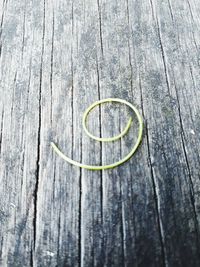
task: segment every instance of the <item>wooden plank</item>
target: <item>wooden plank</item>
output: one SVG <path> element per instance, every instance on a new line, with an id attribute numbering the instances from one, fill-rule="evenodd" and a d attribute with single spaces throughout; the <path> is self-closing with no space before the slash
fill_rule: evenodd
<path id="1" fill-rule="evenodd" d="M 0 0 L 0 207 L 0 266 L 7 266 L 181 266 L 200 266 L 199 222 L 200 218 L 200 158 L 199 89 L 200 81 L 199 68 L 200 27 L 199 15 L 200 7 L 197 0 L 160 1 L 100 0 L 34 1 Z M 143 141 L 139 149 L 132 159 L 116 169 L 96 172 L 84 170 L 71 166 L 58 157 L 51 149 L 50 142 L 54 140 L 65 153 L 80 162 L 95 164 L 110 163 L 128 153 L 130 147 L 135 140 L 137 125 L 136 120 L 127 137 L 119 141 L 108 144 L 102 144 L 89 139 L 83 131 L 81 123 L 84 110 L 93 102 L 107 97 L 119 97 L 134 103 L 144 118 L 145 128 Z M 106 104 L 92 112 L 89 118 L 89 129 L 98 136 L 113 136 L 124 128 L 129 115 L 128 109 L 123 106 Z"/>
<path id="2" fill-rule="evenodd" d="M 136 156 L 127 164 L 115 170 L 103 173 L 104 210 L 105 252 L 106 261 L 107 266 L 121 266 L 144 265 L 151 263 L 156 266 L 161 266 L 163 262 L 155 206 L 153 189 L 150 177 L 150 169 L 143 168 L 144 165 L 148 167 L 146 146 L 144 142 Z M 105 2 L 102 3 L 103 38 L 104 50 L 104 61 L 102 64 L 101 86 L 103 91 L 102 97 L 114 96 L 124 98 L 134 103 L 137 107 L 141 106 L 140 92 L 137 81 L 137 72 L 135 67 L 135 63 L 132 59 L 131 43 L 129 38 L 131 30 L 130 22 L 129 7 L 127 1 L 121 1 L 109 3 Z M 114 144 L 110 153 L 105 145 L 103 152 L 103 156 L 106 160 L 110 160 L 106 155 L 110 155 L 119 153 L 119 148 Z M 123 149 L 119 154 L 126 154 L 130 147 L 130 143 L 125 145 L 123 141 Z M 107 129 L 107 124 L 102 124 L 103 130 L 105 136 Z M 124 128 L 124 123 L 122 123 L 120 128 Z M 144 252 L 144 243 L 146 243 L 146 248 Z M 151 247 L 148 245 L 151 239 Z M 117 117 L 122 116 L 117 113 Z M 132 142 L 136 141 L 132 137 Z M 143 196 L 146 191 L 146 197 Z M 118 247 L 117 244 L 123 244 Z M 146 155 L 143 159 L 142 155 Z M 152 228 L 152 232 L 148 231 Z"/>

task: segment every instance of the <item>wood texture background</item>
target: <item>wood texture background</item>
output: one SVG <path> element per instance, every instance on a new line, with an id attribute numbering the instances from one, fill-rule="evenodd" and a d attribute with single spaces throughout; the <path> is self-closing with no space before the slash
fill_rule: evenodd
<path id="1" fill-rule="evenodd" d="M 200 4 L 199 0 L 53 0 L 0 0 L 0 266 L 14 266 L 120 267 L 157 267 L 200 266 L 200 78 Z M 145 127 L 143 142 L 136 154 L 131 160 L 122 166 L 113 170 L 92 172 L 74 167 L 66 163 L 53 152 L 50 146 L 50 141 L 55 141 L 66 154 L 79 161 L 93 164 L 110 163 L 127 153 L 134 139 L 134 127 L 128 138 L 109 144 L 100 144 L 89 139 L 84 133 L 81 126 L 82 114 L 87 106 L 95 101 L 107 97 L 116 97 L 123 98 L 133 103 L 144 117 Z M 93 113 L 90 118 L 90 128 L 93 133 L 104 136 L 111 136 L 123 129 L 127 120 L 127 111 L 124 107 L 106 105 Z"/>

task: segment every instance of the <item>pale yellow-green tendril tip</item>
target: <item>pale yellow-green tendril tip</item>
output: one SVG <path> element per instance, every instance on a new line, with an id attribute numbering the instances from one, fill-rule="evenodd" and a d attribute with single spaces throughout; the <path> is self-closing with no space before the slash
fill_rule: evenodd
<path id="1" fill-rule="evenodd" d="M 142 139 L 143 127 L 143 121 L 141 116 L 136 108 L 130 103 L 125 100 L 116 98 L 108 98 L 106 99 L 100 100 L 93 103 L 85 112 L 83 116 L 83 128 L 87 135 L 93 139 L 98 141 L 105 142 L 115 141 L 123 137 L 128 131 L 130 127 L 132 122 L 132 118 L 130 118 L 125 128 L 119 135 L 109 138 L 103 138 L 97 137 L 91 134 L 88 130 L 86 126 L 87 118 L 89 113 L 97 106 L 104 103 L 110 102 L 114 102 L 124 104 L 128 106 L 133 110 L 137 117 L 139 124 L 138 136 L 137 140 L 135 144 L 129 153 L 122 159 L 114 163 L 107 165 L 98 166 L 94 165 L 88 165 L 80 163 L 64 155 L 52 141 L 51 144 L 56 153 L 62 158 L 69 163 L 79 167 L 91 170 L 103 170 L 113 168 L 118 166 L 122 164 L 132 157 L 135 152 L 137 149 Z"/>

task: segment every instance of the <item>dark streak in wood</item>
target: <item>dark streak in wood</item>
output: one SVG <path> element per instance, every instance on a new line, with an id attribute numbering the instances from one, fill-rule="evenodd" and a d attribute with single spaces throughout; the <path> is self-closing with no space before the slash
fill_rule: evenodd
<path id="1" fill-rule="evenodd" d="M 4 109 L 2 110 L 1 119 L 1 123 L 0 136 L 0 156 L 1 154 L 1 148 L 3 140 L 2 137 L 3 139 L 3 130 L 4 116 Z"/>
<path id="2" fill-rule="evenodd" d="M 80 170 L 79 181 L 79 191 L 80 189 L 79 197 L 79 218 L 78 225 L 79 237 L 79 241 L 78 246 L 79 252 L 78 257 L 79 255 L 79 267 L 82 267 L 82 222 L 83 218 L 82 209 L 82 170 Z M 82 155 L 81 158 L 82 160 Z"/>
<path id="3" fill-rule="evenodd" d="M 174 18 L 171 4 L 170 0 L 168 0 L 168 3 L 171 17 L 173 22 L 174 22 Z"/>
<path id="4" fill-rule="evenodd" d="M 52 100 L 53 96 L 53 71 L 54 55 L 54 37 L 55 25 L 54 10 L 53 12 L 52 28 L 52 38 L 51 45 L 52 43 L 51 50 L 51 64 L 50 77 L 50 81 L 51 97 L 51 125 L 52 123 L 52 114 L 53 102 L 53 98 Z"/>
<path id="5" fill-rule="evenodd" d="M 158 31 L 158 33 L 160 45 L 162 56 L 164 68 L 165 75 L 166 81 L 167 86 L 169 95 L 170 95 L 170 86 L 169 79 L 167 71 L 166 58 L 164 50 L 162 41 L 160 28 L 157 16 L 156 19 L 156 20 Z"/>
<path id="6" fill-rule="evenodd" d="M 163 229 L 162 223 L 159 210 L 159 195 L 157 192 L 157 187 L 153 171 L 153 166 L 151 160 L 150 147 L 149 143 L 148 126 L 147 122 L 145 122 L 145 129 L 148 152 L 148 160 L 150 167 L 152 184 L 153 186 L 154 198 L 156 209 L 157 216 L 157 220 L 159 232 L 160 241 L 161 245 L 162 256 L 163 262 L 163 266 L 168 266 L 167 261 L 165 249 L 165 242 L 164 238 Z M 141 105 L 143 117 L 145 118 L 145 113 L 143 103 L 143 98 L 142 87 L 140 78 L 139 76 L 139 81 L 141 96 Z"/>
<path id="7" fill-rule="evenodd" d="M 96 60 L 97 82 L 98 94 L 98 98 L 99 100 L 103 99 L 101 97 L 100 78 L 99 69 L 98 57 Z M 101 193 L 101 218 L 103 224 L 103 171 L 100 171 L 101 189 L 100 187 Z M 102 131 L 101 127 L 102 123 L 102 117 L 101 106 L 99 106 L 99 136 L 102 137 Z M 100 141 L 100 165 L 104 164 L 103 163 L 102 145 L 102 144 Z"/>
<path id="8" fill-rule="evenodd" d="M 42 45 L 41 61 L 40 66 L 40 75 L 39 92 L 38 107 L 39 105 L 38 122 L 38 130 L 37 137 L 38 135 L 37 146 L 37 152 L 36 171 L 35 173 L 36 179 L 34 194 L 34 216 L 33 220 L 34 238 L 34 250 L 36 245 L 37 231 L 37 208 L 38 190 L 39 186 L 40 168 L 40 160 L 41 154 L 40 156 L 41 146 L 41 123 L 42 109 L 41 105 L 42 97 L 42 88 L 43 68 L 43 64 L 44 48 L 45 28 L 45 0 L 44 0 L 43 5 L 44 3 L 43 16 L 43 26 Z"/>
<path id="9" fill-rule="evenodd" d="M 25 28 L 26 14 L 26 6 L 25 8 L 23 18 L 23 23 L 22 38 L 22 47 L 21 52 L 22 56 L 21 54 L 22 60 L 23 61 L 24 50 L 25 40 Z"/>
<path id="10" fill-rule="evenodd" d="M 99 0 L 97 0 L 98 9 L 99 19 L 99 29 L 100 39 L 101 47 L 102 57 L 104 53 L 103 52 L 103 43 L 102 28 L 102 24 L 101 11 L 100 4 Z"/>

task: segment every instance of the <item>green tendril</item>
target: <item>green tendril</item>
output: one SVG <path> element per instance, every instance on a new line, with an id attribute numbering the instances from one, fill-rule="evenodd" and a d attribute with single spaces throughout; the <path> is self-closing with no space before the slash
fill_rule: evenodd
<path id="1" fill-rule="evenodd" d="M 139 145 L 142 140 L 143 126 L 143 121 L 141 116 L 136 108 L 130 103 L 125 100 L 116 98 L 107 98 L 109 99 L 105 99 L 98 101 L 94 102 L 92 105 L 88 107 L 83 116 L 82 125 L 83 123 L 83 128 L 87 135 L 91 138 L 97 141 L 104 142 L 109 142 L 118 140 L 124 136 L 125 135 L 126 135 L 130 128 L 132 123 L 132 118 L 130 118 L 124 130 L 118 135 L 113 137 L 107 138 L 103 138 L 97 137 L 91 134 L 88 130 L 86 125 L 87 123 L 87 119 L 90 112 L 97 106 L 104 103 L 112 102 L 124 104 L 130 107 L 136 115 L 137 118 L 139 123 L 138 136 L 137 140 L 135 144 L 129 153 L 122 159 L 114 163 L 107 165 L 97 166 L 99 165 L 91 165 L 83 164 L 72 159 L 64 155 L 52 141 L 51 144 L 56 153 L 63 159 L 69 163 L 78 167 L 87 169 L 92 170 L 104 170 L 114 168 L 122 164 L 131 158 L 136 151 Z"/>

